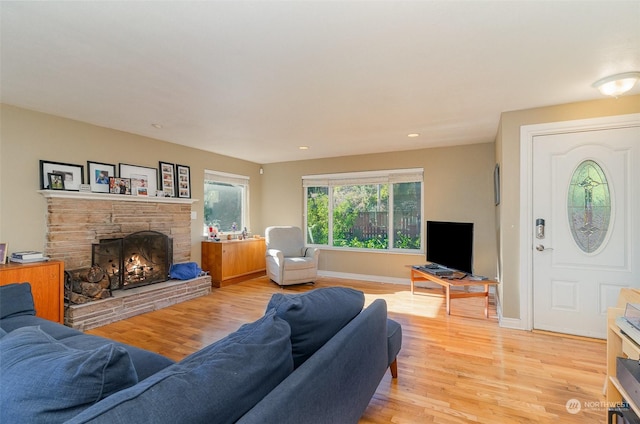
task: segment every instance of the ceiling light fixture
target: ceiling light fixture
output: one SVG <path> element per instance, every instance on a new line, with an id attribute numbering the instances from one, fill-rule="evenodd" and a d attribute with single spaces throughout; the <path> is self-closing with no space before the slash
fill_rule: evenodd
<path id="1" fill-rule="evenodd" d="M 593 83 L 592 86 L 600 91 L 603 95 L 607 95 L 617 97 L 632 89 L 640 77 L 640 72 L 627 72 L 605 77 Z"/>
<path id="2" fill-rule="evenodd" d="M 307 150 L 310 148 L 307 146 L 299 146 L 299 150 Z"/>
<path id="3" fill-rule="evenodd" d="M 161 129 L 164 127 L 160 124 L 156 123 L 152 123 L 151 126 L 157 129 Z"/>
<path id="4" fill-rule="evenodd" d="M 408 137 L 413 138 L 418 137 L 421 135 L 418 133 L 411 133 L 407 135 Z"/>

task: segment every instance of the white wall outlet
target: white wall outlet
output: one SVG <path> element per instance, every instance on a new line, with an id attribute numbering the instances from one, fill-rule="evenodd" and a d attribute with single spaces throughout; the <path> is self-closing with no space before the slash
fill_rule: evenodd
<path id="1" fill-rule="evenodd" d="M 197 212 L 195 211 L 191 211 L 191 220 L 196 220 L 197 218 Z"/>

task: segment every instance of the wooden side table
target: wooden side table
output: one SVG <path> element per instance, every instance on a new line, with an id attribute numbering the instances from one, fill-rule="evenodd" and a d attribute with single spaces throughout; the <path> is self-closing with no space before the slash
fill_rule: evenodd
<path id="1" fill-rule="evenodd" d="M 489 286 L 500 284 L 496 281 L 490 280 L 473 280 L 468 277 L 461 279 L 450 279 L 442 278 L 424 271 L 411 267 L 411 293 L 414 294 L 414 286 L 416 281 L 429 281 L 440 285 L 443 289 L 446 300 L 446 311 L 448 316 L 450 313 L 450 305 L 451 299 L 475 297 L 485 297 L 485 318 L 489 317 Z M 451 287 L 470 287 L 472 286 L 484 286 L 484 291 L 480 292 L 451 293 Z"/>
<path id="2" fill-rule="evenodd" d="M 60 261 L 48 261 L 46 262 L 37 262 L 25 264 L 14 263 L 4 264 L 0 264 L 0 285 L 4 285 L 15 283 L 29 282 L 30 283 L 36 311 L 36 316 L 60 323 L 64 325 L 64 262 Z"/>

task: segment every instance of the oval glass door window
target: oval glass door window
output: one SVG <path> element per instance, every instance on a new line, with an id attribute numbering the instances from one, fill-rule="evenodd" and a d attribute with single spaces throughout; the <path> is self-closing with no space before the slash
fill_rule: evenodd
<path id="1" fill-rule="evenodd" d="M 569 224 L 574 240 L 582 251 L 589 253 L 596 251 L 602 244 L 608 231 L 611 217 L 611 197 L 608 182 L 602 168 L 595 162 L 591 160 L 586 160 L 577 167 L 571 178 L 567 201 Z"/>

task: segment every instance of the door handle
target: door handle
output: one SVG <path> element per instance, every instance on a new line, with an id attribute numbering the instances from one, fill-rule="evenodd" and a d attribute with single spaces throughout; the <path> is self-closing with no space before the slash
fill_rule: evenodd
<path id="1" fill-rule="evenodd" d="M 544 245 L 540 244 L 536 246 L 536 250 L 541 252 L 547 250 L 553 250 L 553 248 L 546 248 Z"/>

